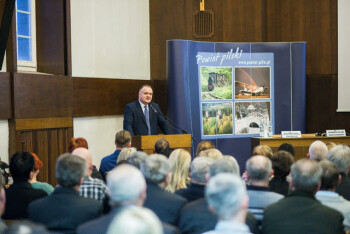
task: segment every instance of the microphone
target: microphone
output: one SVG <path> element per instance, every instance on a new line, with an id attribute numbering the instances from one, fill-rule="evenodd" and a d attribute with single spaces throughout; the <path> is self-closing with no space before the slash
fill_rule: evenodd
<path id="1" fill-rule="evenodd" d="M 0 161 L 0 169 L 4 169 L 9 168 L 9 165 L 7 163 Z"/>
<path id="2" fill-rule="evenodd" d="M 157 111 L 153 106 L 152 104 L 151 106 L 151 103 L 148 104 L 156 114 L 159 114 L 164 118 L 175 127 L 181 130 L 183 132 L 181 133 L 189 134 L 188 132 L 176 124 L 167 117 L 160 112 Z M 197 141 L 195 137 L 191 136 L 193 140 Z"/>

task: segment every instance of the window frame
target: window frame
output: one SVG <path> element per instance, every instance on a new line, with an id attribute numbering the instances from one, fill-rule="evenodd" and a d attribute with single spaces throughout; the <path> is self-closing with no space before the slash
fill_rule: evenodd
<path id="1" fill-rule="evenodd" d="M 18 37 L 17 16 L 17 12 L 28 13 L 20 10 L 17 10 L 17 0 L 16 3 L 15 9 L 16 19 L 16 38 L 17 52 L 16 50 L 17 58 L 17 71 L 31 72 L 35 72 L 37 71 L 37 67 L 36 38 L 36 26 L 35 7 L 35 0 L 30 0 L 30 9 L 31 31 L 31 49 L 32 59 L 31 61 L 19 60 L 18 57 Z M 19 36 L 22 37 L 24 36 Z"/>

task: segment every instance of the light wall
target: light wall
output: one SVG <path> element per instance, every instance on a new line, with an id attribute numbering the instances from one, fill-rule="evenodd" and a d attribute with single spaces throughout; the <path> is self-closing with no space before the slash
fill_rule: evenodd
<path id="1" fill-rule="evenodd" d="M 8 120 L 0 120 L 0 155 L 1 161 L 8 163 L 9 155 L 9 131 Z"/>
<path id="2" fill-rule="evenodd" d="M 71 5 L 72 69 L 72 77 L 110 78 L 148 80 L 150 79 L 150 73 L 149 4 L 149 0 L 71 0 Z M 82 137 L 86 138 L 93 156 L 93 163 L 99 168 L 101 158 L 112 153 L 115 151 L 114 139 L 115 133 L 122 129 L 123 116 L 106 116 L 103 117 L 74 118 L 73 122 L 74 130 L 74 137 Z"/>

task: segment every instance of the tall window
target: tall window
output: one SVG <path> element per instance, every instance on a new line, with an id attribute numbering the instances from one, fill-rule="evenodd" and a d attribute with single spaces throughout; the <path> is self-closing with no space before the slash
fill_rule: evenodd
<path id="1" fill-rule="evenodd" d="M 36 32 L 35 23 L 35 0 L 16 0 L 16 19 L 17 25 L 16 29 L 17 41 L 17 65 L 18 65 L 17 69 L 20 71 L 36 71 L 37 64 L 36 63 L 36 43 L 35 36 Z"/>

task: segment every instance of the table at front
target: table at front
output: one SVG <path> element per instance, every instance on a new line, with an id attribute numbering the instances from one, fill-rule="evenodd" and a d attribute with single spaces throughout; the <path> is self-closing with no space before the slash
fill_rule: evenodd
<path id="1" fill-rule="evenodd" d="M 339 144 L 350 145 L 350 137 L 322 137 L 320 136 L 316 137 L 315 134 L 302 134 L 302 138 L 281 138 L 281 135 L 274 135 L 274 136 L 270 138 L 252 137 L 251 140 L 251 145 L 252 153 L 255 146 L 262 144 L 260 145 L 267 145 L 274 151 L 272 152 L 276 152 L 278 148 L 281 144 L 286 143 L 292 144 L 295 148 L 295 160 L 301 159 L 306 157 L 308 152 L 309 147 L 314 141 L 319 140 L 325 143 L 330 142 L 334 142 L 332 143 Z"/>

